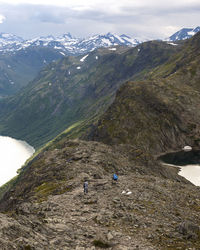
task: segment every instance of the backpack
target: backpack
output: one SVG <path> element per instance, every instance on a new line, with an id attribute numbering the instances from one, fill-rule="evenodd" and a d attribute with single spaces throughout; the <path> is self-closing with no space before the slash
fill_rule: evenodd
<path id="1" fill-rule="evenodd" d="M 113 174 L 113 180 L 118 180 L 118 176 L 115 174 Z"/>

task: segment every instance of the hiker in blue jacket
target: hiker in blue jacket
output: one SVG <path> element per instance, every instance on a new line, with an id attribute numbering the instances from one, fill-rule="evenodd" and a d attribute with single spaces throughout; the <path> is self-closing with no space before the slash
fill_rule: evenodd
<path id="1" fill-rule="evenodd" d="M 118 177 L 114 172 L 113 177 L 113 179 L 116 183 L 118 179 Z"/>

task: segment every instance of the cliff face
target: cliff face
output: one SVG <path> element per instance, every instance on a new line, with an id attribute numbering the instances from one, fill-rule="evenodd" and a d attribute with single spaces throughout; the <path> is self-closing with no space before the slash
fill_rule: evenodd
<path id="1" fill-rule="evenodd" d="M 200 106 L 199 100 L 200 96 L 199 92 L 181 82 L 175 85 L 173 81 L 161 80 L 160 81 L 142 82 L 130 82 L 124 85 L 118 92 L 115 101 L 109 108 L 99 121 L 97 125 L 90 134 L 91 138 L 109 144 L 119 144 L 121 143 L 134 145 L 144 151 L 156 154 L 171 150 L 180 150 L 184 145 L 199 146 L 200 130 L 199 124 L 200 120 L 200 114 L 199 110 Z"/>
<path id="2" fill-rule="evenodd" d="M 140 150 L 130 145 L 110 146 L 101 143 L 80 141 L 76 140 L 54 144 L 42 152 L 22 170 L 17 180 L 11 189 L 0 202 L 1 211 L 0 216 L 0 241 L 2 249 L 100 249 L 104 248 L 115 249 L 167 249 L 173 249 L 189 247 L 198 247 L 200 243 L 199 230 L 200 217 L 198 211 L 200 204 L 200 189 L 192 185 L 179 176 L 176 169 L 157 165 L 153 161 L 151 168 L 147 168 L 146 156 L 141 154 Z M 83 195 L 83 183 L 86 178 L 89 183 L 89 194 Z M 119 179 L 117 183 L 112 182 L 112 173 L 118 173 Z"/>

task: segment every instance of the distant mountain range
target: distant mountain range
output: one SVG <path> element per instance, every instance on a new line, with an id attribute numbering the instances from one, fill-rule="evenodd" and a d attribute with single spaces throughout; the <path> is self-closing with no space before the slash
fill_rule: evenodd
<path id="1" fill-rule="evenodd" d="M 50 36 L 35 38 L 30 40 L 26 40 L 13 34 L 4 33 L 0 33 L 0 97 L 16 93 L 16 92 L 35 78 L 41 69 L 50 63 L 68 55 L 86 55 L 90 52 L 102 47 L 105 48 L 110 47 L 109 50 L 116 50 L 116 46 L 134 47 L 143 42 L 123 34 L 124 35 L 118 35 L 110 33 L 103 35 L 95 35 L 85 39 L 75 38 L 69 33 L 56 37 L 50 35 Z M 165 40 L 172 43 L 178 40 L 184 40 L 196 34 L 200 30 L 200 26 L 193 29 L 182 29 Z"/>
<path id="2" fill-rule="evenodd" d="M 115 34 L 109 33 L 105 35 L 96 35 L 85 39 L 75 38 L 69 33 L 63 35 L 58 37 L 55 37 L 51 35 L 46 37 L 42 37 L 36 38 L 29 40 L 24 40 L 23 38 L 10 34 L 4 33 L 0 33 L 0 53 L 14 52 L 23 49 L 30 47 L 45 47 L 52 48 L 58 51 L 64 55 L 72 55 L 83 54 L 94 50 L 100 47 L 107 47 L 119 45 L 130 46 L 135 46 L 141 42 L 128 36 L 123 34 L 119 36 Z"/>
<path id="3" fill-rule="evenodd" d="M 78 55 L 90 52 L 98 48 L 103 47 L 117 46 L 118 45 L 131 46 L 133 47 L 143 42 L 136 39 L 128 36 L 124 34 L 120 35 L 109 33 L 102 35 L 97 35 L 86 38 L 77 38 L 73 37 L 70 33 L 65 34 L 61 36 L 55 37 L 51 35 L 44 37 L 40 37 L 28 40 L 22 38 L 12 34 L 0 33 L 0 54 L 4 54 L 10 52 L 15 52 L 24 49 L 32 47 L 45 47 L 49 48 L 54 49 L 59 52 L 63 55 Z M 165 40 L 167 41 L 172 41 L 183 40 L 187 39 L 191 37 L 199 31 L 200 31 L 200 27 L 193 28 L 195 29 L 189 28 L 184 28 L 178 31 L 170 37 Z"/>

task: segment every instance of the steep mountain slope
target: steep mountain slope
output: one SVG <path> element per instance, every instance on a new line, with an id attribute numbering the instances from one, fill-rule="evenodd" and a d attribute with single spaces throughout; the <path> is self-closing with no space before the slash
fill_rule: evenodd
<path id="1" fill-rule="evenodd" d="M 23 86 L 27 85 L 45 65 L 66 55 L 80 55 L 94 50 L 100 47 L 107 47 L 119 45 L 130 46 L 135 46 L 140 43 L 136 40 L 124 35 L 119 36 L 114 34 L 109 33 L 105 35 L 98 35 L 83 39 L 73 38 L 70 33 L 57 37 L 49 36 L 36 38 L 29 40 L 24 40 L 24 39 L 11 34 L 4 33 L 0 33 L 0 96 L 10 95 L 15 93 Z"/>
<path id="2" fill-rule="evenodd" d="M 170 150 L 179 150 L 186 145 L 190 145 L 193 147 L 199 147 L 200 137 L 200 80 L 200 54 L 199 50 L 200 32 L 195 36 L 186 42 L 182 51 L 175 55 L 166 63 L 151 72 L 149 81 L 139 82 L 129 82 L 121 87 L 114 102 L 99 121 L 96 128 L 91 133 L 91 138 L 110 144 L 128 143 L 139 146 L 145 152 L 156 154 Z"/>
<path id="3" fill-rule="evenodd" d="M 91 105 L 86 106 L 85 94 L 81 88 L 73 87 L 81 85 L 80 77 L 87 76 L 82 73 L 74 75 L 77 70 L 83 70 L 86 66 L 88 73 L 87 83 L 91 81 L 97 85 L 90 93 L 90 97 L 105 97 L 105 91 L 101 91 L 104 87 L 112 96 L 112 88 L 116 89 L 116 85 L 101 85 L 102 77 L 96 82 L 92 81 L 91 75 L 97 79 L 107 70 L 113 70 L 119 79 L 124 80 L 123 74 L 128 74 L 129 78 L 141 78 L 147 76 L 148 80 L 126 82 L 118 91 L 114 102 L 107 110 L 90 132 L 90 138 L 101 142 L 91 141 L 69 140 L 65 137 L 57 138 L 42 149 L 19 172 L 19 176 L 6 185 L 0 201 L 0 242 L 2 247 L 6 249 L 100 249 L 165 249 L 198 249 L 200 244 L 200 194 L 199 189 L 177 174 L 178 168 L 161 165 L 157 160 L 156 156 L 164 151 L 181 149 L 186 144 L 199 148 L 199 138 L 200 110 L 199 98 L 200 54 L 199 49 L 200 33 L 187 41 L 180 51 L 175 54 L 168 48 L 175 47 L 165 44 L 166 48 L 160 50 L 160 43 L 147 43 L 142 47 L 135 48 L 129 51 L 122 50 L 117 52 L 102 50 L 80 58 L 66 58 L 61 62 L 48 66 L 53 70 L 59 70 L 59 82 L 66 75 L 65 81 L 59 88 L 63 95 L 69 90 L 67 98 L 72 107 L 87 108 L 88 117 L 92 114 L 89 109 Z M 37 80 L 25 90 L 30 93 L 29 99 L 41 105 L 39 100 L 49 92 L 49 87 L 56 85 L 57 77 L 47 69 L 41 72 Z M 86 178 L 89 182 L 89 193 L 84 196 L 82 184 Z M 110 83 L 115 82 L 114 74 L 106 74 L 104 81 L 108 78 Z M 117 173 L 120 181 L 112 183 L 112 173 Z M 82 106 L 77 106 L 74 95 L 80 97 Z M 63 97 L 54 88 L 55 97 L 50 101 Z M 21 95 L 22 105 L 26 104 L 28 97 Z M 87 93 L 94 85 L 84 83 L 84 87 L 88 85 Z M 15 103 L 13 98 L 8 105 L 13 108 Z M 96 111 L 100 109 L 96 103 L 92 102 Z M 55 113 L 60 111 L 61 103 L 56 109 Z M 63 90 L 64 83 L 70 88 Z M 121 71 L 124 64 L 127 71 Z M 144 49 L 143 57 L 138 56 Z M 170 51 L 173 57 L 166 56 Z M 9 107 L 2 106 L 5 112 Z M 116 59 L 121 67 L 117 67 Z M 110 61 L 115 68 L 111 68 Z M 31 94 L 35 92 L 41 96 Z M 98 71 L 102 66 L 104 70 Z"/>
<path id="4" fill-rule="evenodd" d="M 95 119 L 104 112 L 113 100 L 116 91 L 123 82 L 128 79 L 144 78 L 147 73 L 157 66 L 163 63 L 180 48 L 169 45 L 163 42 L 155 42 L 143 43 L 137 47 L 129 49 L 126 47 L 117 47 L 105 49 L 100 49 L 84 56 L 78 57 L 67 57 L 56 63 L 51 64 L 44 69 L 35 80 L 15 97 L 4 100 L 0 102 L 0 133 L 12 136 L 16 138 L 23 138 L 36 147 L 48 141 L 68 127 L 77 122 L 89 121 L 91 124 L 91 119 Z"/>
<path id="5" fill-rule="evenodd" d="M 28 84 L 29 81 L 33 80 L 42 68 L 52 61 L 57 60 L 63 57 L 63 55 L 56 51 L 49 48 L 39 48 L 33 47 L 17 51 L 14 53 L 0 53 L 0 96 L 10 95 L 15 93 L 24 86 Z"/>

